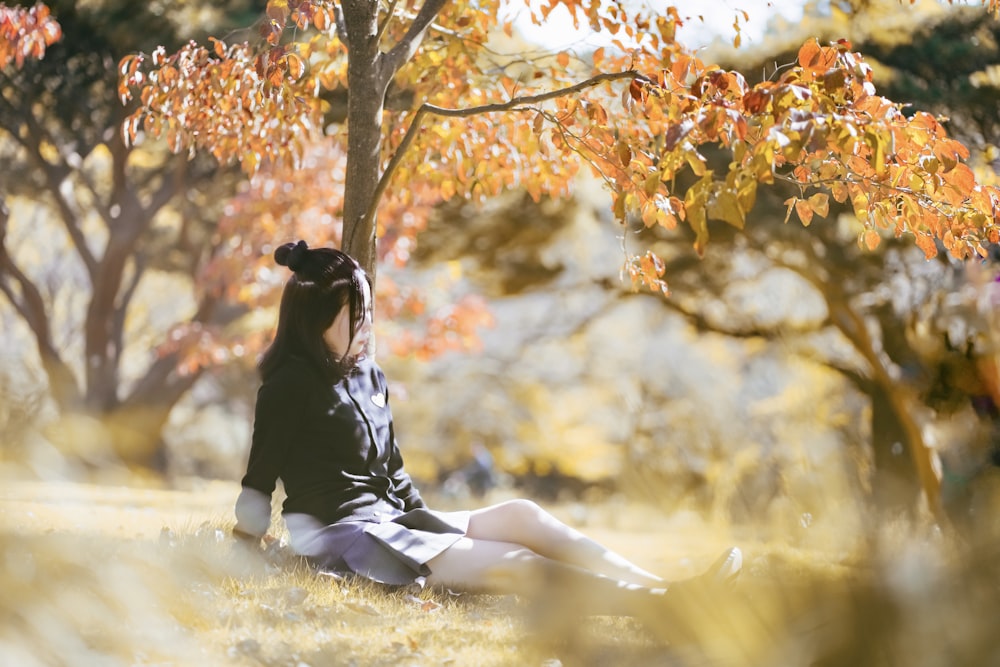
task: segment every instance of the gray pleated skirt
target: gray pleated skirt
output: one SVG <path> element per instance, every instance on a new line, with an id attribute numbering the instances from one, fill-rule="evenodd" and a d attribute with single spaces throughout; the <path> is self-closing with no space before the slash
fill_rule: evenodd
<path id="1" fill-rule="evenodd" d="M 317 568 L 344 574 L 354 574 L 382 584 L 395 585 L 424 584 L 431 571 L 427 563 L 453 545 L 467 533 L 469 521 L 469 511 L 442 512 L 426 509 L 416 509 L 384 516 L 381 521 L 345 521 L 323 526 L 318 526 L 312 518 L 299 515 L 289 515 L 284 518 L 291 534 L 291 547 L 299 554 L 304 556 Z"/>

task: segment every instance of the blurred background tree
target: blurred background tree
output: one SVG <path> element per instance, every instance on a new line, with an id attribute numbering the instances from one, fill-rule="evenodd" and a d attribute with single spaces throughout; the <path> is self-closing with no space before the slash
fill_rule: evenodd
<path id="1" fill-rule="evenodd" d="M 205 156 L 176 156 L 153 142 L 137 150 L 125 146 L 120 126 L 129 112 L 117 98 L 117 63 L 125 54 L 167 43 L 173 46 L 246 24 L 263 9 L 263 4 L 244 0 L 207 5 L 203 3 L 49 2 L 63 35 L 43 56 L 0 68 L 0 167 L 5 175 L 0 188 L 0 201 L 6 202 L 0 239 L 0 288 L 34 340 L 49 392 L 64 420 L 63 445 L 97 466 L 118 459 L 158 469 L 164 467 L 160 433 L 172 408 L 199 377 L 199 368 L 186 373 L 180 368 L 185 346 L 196 345 L 203 333 L 232 321 L 240 312 L 208 294 L 196 300 L 190 284 L 222 239 L 214 233 L 223 203 L 236 189 L 236 173 Z M 160 277 L 159 288 L 170 290 L 173 298 L 150 303 L 136 295 L 151 276 Z M 144 357 L 137 348 L 159 345 L 169 335 L 177 344 L 158 355 Z M 21 215 L 22 225 L 9 222 Z"/>
<path id="2" fill-rule="evenodd" d="M 663 257 L 676 294 L 664 304 L 684 316 L 699 329 L 741 338 L 776 340 L 842 373 L 868 399 L 872 472 L 870 483 L 875 506 L 888 515 L 916 510 L 922 489 L 912 453 L 931 450 L 938 466 L 944 505 L 954 519 L 966 520 L 973 509 L 971 491 L 995 454 L 996 382 L 996 331 L 992 320 L 995 256 L 971 263 L 957 261 L 942 252 L 930 260 L 903 238 L 888 238 L 874 251 L 854 244 L 860 226 L 851 207 L 830 203 L 829 221 L 818 221 L 807 227 L 788 223 L 795 186 L 760 193 L 751 224 L 742 229 L 717 227 L 704 259 L 689 250 L 690 235 L 653 230 L 644 237 Z M 872 65 L 879 92 L 907 105 L 907 113 L 924 111 L 948 118 L 948 130 L 973 150 L 972 163 L 986 183 L 996 179 L 998 148 L 993 142 L 1000 111 L 1000 93 L 995 76 L 1000 60 L 1000 25 L 994 18 L 966 8 L 947 11 L 929 2 L 900 17 L 895 2 L 868 2 L 855 5 L 809 6 L 804 23 L 775 32 L 781 39 L 737 52 L 716 45 L 712 53 L 724 66 L 738 68 L 750 81 L 771 78 L 778 67 L 793 60 L 799 39 L 808 34 L 851 39 Z M 811 311 L 788 299 L 788 282 L 821 298 L 823 308 Z M 882 29 L 891 16 L 893 30 Z"/>

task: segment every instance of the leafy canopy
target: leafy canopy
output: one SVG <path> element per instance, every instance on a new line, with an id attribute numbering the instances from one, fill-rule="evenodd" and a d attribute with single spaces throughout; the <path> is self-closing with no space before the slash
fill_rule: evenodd
<path id="1" fill-rule="evenodd" d="M 391 0 L 380 7 L 369 39 L 378 44 L 374 71 L 391 81 L 381 128 L 379 183 L 367 205 L 368 218 L 390 221 L 397 229 L 379 251 L 401 263 L 430 206 L 455 196 L 481 202 L 511 187 L 522 187 L 534 197 L 566 195 L 579 168 L 587 167 L 607 184 L 615 220 L 669 228 L 688 224 L 699 254 L 710 240 L 711 220 L 743 228 L 760 187 L 785 181 L 799 190 L 786 204 L 805 226 L 828 213 L 830 200 L 849 202 L 862 225 L 858 243 L 874 249 L 885 235 L 910 235 L 929 258 L 935 254 L 938 240 L 956 259 L 987 254 L 986 245 L 1000 241 L 997 216 L 1000 189 L 979 183 L 966 162 L 970 151 L 947 135 L 941 119 L 878 96 L 870 67 L 846 40 L 824 45 L 810 39 L 801 46 L 795 63 L 752 86 L 739 73 L 705 62 L 675 39 L 683 19 L 674 7 L 657 14 L 589 0 L 545 0 L 526 9 L 537 24 L 561 6 L 579 21 L 612 35 L 612 46 L 588 52 L 545 53 L 510 45 L 511 24 L 498 25 L 499 0 L 442 2 Z M 313 0 L 271 0 L 258 26 L 259 42 L 190 44 L 175 53 L 134 54 L 120 62 L 122 102 L 140 101 L 122 129 L 130 142 L 147 135 L 165 138 L 173 151 L 207 150 L 222 162 L 239 161 L 248 175 L 283 164 L 296 168 L 323 133 L 353 160 L 344 147 L 351 126 L 327 125 L 331 96 L 346 89 L 350 62 L 362 39 L 347 30 L 355 4 Z M 625 272 L 635 284 L 667 292 L 662 261 L 653 254 L 626 255 Z"/>
<path id="2" fill-rule="evenodd" d="M 0 4 L 0 69 L 7 67 L 12 61 L 17 68 L 21 67 L 26 59 L 44 57 L 46 48 L 61 38 L 61 27 L 51 16 L 48 7 L 42 4 L 26 9 L 19 7 L 10 7 Z"/>

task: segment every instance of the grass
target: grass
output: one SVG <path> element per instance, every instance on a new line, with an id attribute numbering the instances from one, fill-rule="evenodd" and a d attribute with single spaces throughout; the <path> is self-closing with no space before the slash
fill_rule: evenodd
<path id="1" fill-rule="evenodd" d="M 933 532 L 918 534 L 902 525 L 885 527 L 874 544 L 817 537 L 818 549 L 805 540 L 734 527 L 720 529 L 683 514 L 665 518 L 649 508 L 611 503 L 596 507 L 557 506 L 555 512 L 645 566 L 679 578 L 700 570 L 724 544 L 737 540 L 747 552 L 746 572 L 736 595 L 726 606 L 707 609 L 712 622 L 696 628 L 700 644 L 669 647 L 629 618 L 596 617 L 573 623 L 567 635 L 545 635 L 538 608 L 514 597 L 458 595 L 446 591 L 394 589 L 317 573 L 278 549 L 265 558 L 236 550 L 227 536 L 236 485 L 198 483 L 183 491 L 39 482 L 3 485 L 0 495 L 0 664 L 28 667 L 38 665 L 242 665 L 296 667 L 327 665 L 839 665 L 1000 665 L 1000 646 L 993 627 L 1000 614 L 996 535 L 964 547 Z"/>

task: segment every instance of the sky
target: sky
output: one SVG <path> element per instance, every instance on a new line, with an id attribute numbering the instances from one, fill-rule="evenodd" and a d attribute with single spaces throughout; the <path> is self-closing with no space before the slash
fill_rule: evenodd
<path id="1" fill-rule="evenodd" d="M 762 42 L 769 19 L 779 15 L 794 23 L 801 20 L 803 12 L 803 0 L 666 0 L 654 4 L 664 6 L 673 5 L 677 7 L 682 18 L 691 17 L 678 32 L 678 40 L 690 48 L 698 49 L 718 38 L 731 41 L 735 35 L 733 24 L 736 14 L 745 11 L 749 16 L 749 20 L 744 21 L 741 13 L 741 38 L 745 46 Z M 595 48 L 606 43 L 607 38 L 594 33 L 584 26 L 576 31 L 568 14 L 562 7 L 552 13 L 544 27 L 531 24 L 520 0 L 509 0 L 510 11 L 517 12 L 520 16 L 513 21 L 516 28 L 527 39 L 553 49 L 562 49 L 585 44 Z M 648 0 L 641 0 L 646 5 L 650 4 Z"/>

